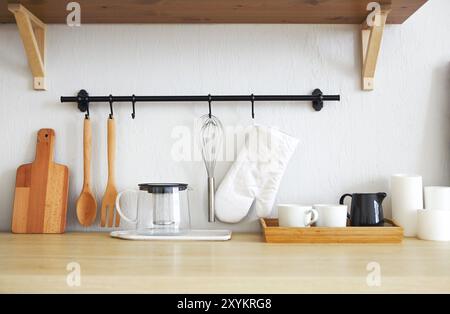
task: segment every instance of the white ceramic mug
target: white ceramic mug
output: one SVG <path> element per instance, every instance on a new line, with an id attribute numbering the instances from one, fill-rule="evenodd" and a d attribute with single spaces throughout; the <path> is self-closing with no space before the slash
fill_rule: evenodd
<path id="1" fill-rule="evenodd" d="M 417 214 L 418 230 L 418 238 L 420 239 L 434 241 L 450 241 L 450 211 L 446 210 L 434 210 L 426 209 L 424 210 L 419 210 Z"/>
<path id="2" fill-rule="evenodd" d="M 293 204 L 280 204 L 276 207 L 278 208 L 279 226 L 282 227 L 308 227 L 317 221 L 319 214 L 312 206 L 304 206 Z"/>
<path id="3" fill-rule="evenodd" d="M 424 188 L 425 204 L 425 209 L 436 210 L 450 210 L 450 187 L 442 186 L 429 186 Z"/>
<path id="4" fill-rule="evenodd" d="M 347 225 L 348 209 L 347 205 L 318 204 L 312 207 L 318 211 L 319 216 L 316 225 L 319 227 L 346 227 Z"/>

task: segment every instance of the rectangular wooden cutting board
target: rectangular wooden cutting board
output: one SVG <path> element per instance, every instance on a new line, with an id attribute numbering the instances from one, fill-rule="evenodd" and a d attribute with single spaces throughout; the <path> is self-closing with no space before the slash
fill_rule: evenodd
<path id="1" fill-rule="evenodd" d="M 54 150 L 55 133 L 53 129 L 40 129 L 37 137 L 36 156 L 35 161 L 29 164 L 22 165 L 17 169 L 12 224 L 12 233 L 63 233 L 65 229 L 67 208 L 69 171 L 67 167 L 53 162 Z"/>

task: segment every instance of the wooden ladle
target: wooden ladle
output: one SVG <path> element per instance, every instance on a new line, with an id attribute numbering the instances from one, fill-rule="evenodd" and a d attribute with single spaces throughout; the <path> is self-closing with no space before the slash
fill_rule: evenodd
<path id="1" fill-rule="evenodd" d="M 76 206 L 77 217 L 80 224 L 84 226 L 89 226 L 93 224 L 96 218 L 97 212 L 97 202 L 91 190 L 90 183 L 90 177 L 91 145 L 92 139 L 91 124 L 90 120 L 87 116 L 84 121 L 83 139 L 84 177 L 83 188 L 81 193 L 77 201 Z"/>

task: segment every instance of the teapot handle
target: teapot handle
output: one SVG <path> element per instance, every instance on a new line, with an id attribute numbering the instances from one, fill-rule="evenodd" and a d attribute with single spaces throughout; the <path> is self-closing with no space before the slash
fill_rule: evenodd
<path id="1" fill-rule="evenodd" d="M 344 201 L 346 197 L 351 197 L 352 199 L 352 195 L 350 194 L 346 194 L 342 195 L 339 201 L 340 206 L 341 205 L 344 205 Z M 347 213 L 347 218 L 350 219 L 350 215 L 351 214 Z"/>
<path id="2" fill-rule="evenodd" d="M 124 214 L 120 206 L 120 199 L 123 194 L 128 193 L 133 193 L 138 194 L 139 192 L 138 190 L 128 189 L 121 192 L 117 195 L 116 202 L 116 209 L 118 214 L 126 221 L 133 224 L 137 224 L 138 218 L 137 207 L 136 210 L 136 217 L 134 220 L 129 218 L 126 216 Z"/>

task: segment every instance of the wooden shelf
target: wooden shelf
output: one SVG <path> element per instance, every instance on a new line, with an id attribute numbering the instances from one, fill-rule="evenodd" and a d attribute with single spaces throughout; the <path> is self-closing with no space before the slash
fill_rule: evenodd
<path id="1" fill-rule="evenodd" d="M 370 0 L 224 0 L 155 0 L 151 1 L 133 0 L 77 0 L 81 7 L 81 23 L 282 23 L 305 24 L 362 24 L 368 14 L 366 7 Z M 0 23 L 15 23 L 14 17 L 8 12 L 7 3 L 19 2 L 46 24 L 59 23 L 66 23 L 67 12 L 66 7 L 68 1 L 54 0 L 26 0 L 12 1 L 0 0 Z M 387 24 L 402 24 L 428 0 L 378 0 L 382 4 L 391 3 L 391 11 L 387 20 Z"/>
<path id="2" fill-rule="evenodd" d="M 205 0 L 77 0 L 81 10 L 81 24 L 96 23 L 258 23 L 345 24 L 355 24 L 362 25 L 361 34 L 362 69 L 361 77 L 363 90 L 373 90 L 375 74 L 385 26 L 387 24 L 401 24 L 429 0 L 378 0 L 379 6 L 373 12 L 368 9 L 369 0 Z M 45 90 L 45 37 L 46 23 L 67 23 L 67 17 L 71 11 L 66 8 L 68 2 L 59 0 L 0 0 L 0 23 L 17 23 L 34 80 L 34 89 Z"/>

